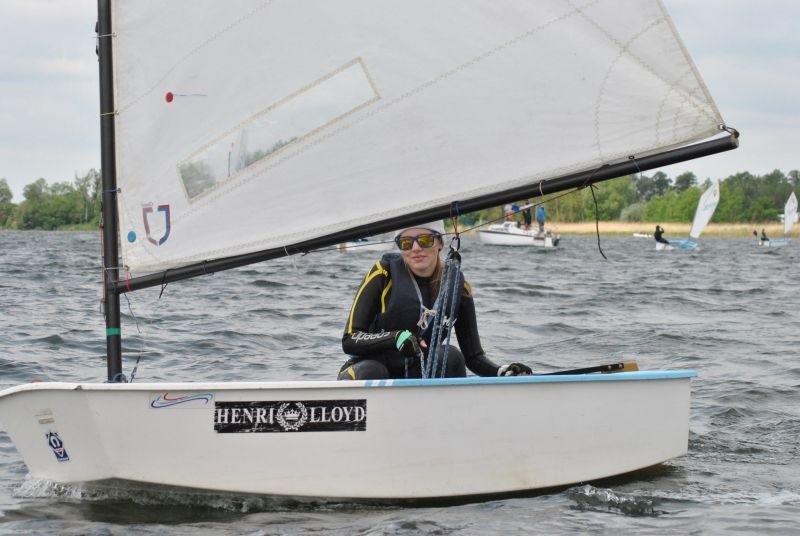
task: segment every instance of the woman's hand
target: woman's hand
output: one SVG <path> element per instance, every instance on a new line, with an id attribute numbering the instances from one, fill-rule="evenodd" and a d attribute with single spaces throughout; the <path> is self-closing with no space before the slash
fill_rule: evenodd
<path id="1" fill-rule="evenodd" d="M 508 376 L 531 375 L 532 373 L 532 369 L 526 365 L 519 363 L 511 363 L 511 364 L 500 366 L 497 373 L 498 376 Z"/>

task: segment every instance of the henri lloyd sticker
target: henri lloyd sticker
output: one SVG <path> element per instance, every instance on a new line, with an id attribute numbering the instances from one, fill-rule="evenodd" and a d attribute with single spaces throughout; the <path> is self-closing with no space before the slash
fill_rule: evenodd
<path id="1" fill-rule="evenodd" d="M 219 433 L 303 432 L 319 431 L 366 431 L 367 416 L 366 399 L 356 400 L 271 401 L 237 402 L 215 402 L 214 421 L 214 430 Z"/>

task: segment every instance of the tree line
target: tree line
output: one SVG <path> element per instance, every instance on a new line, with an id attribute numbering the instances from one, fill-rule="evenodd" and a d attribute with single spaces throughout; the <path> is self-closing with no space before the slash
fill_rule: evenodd
<path id="1" fill-rule="evenodd" d="M 651 176 L 640 174 L 627 176 L 599 183 L 592 187 L 549 195 L 529 201 L 545 206 L 548 220 L 562 222 L 617 221 L 657 223 L 672 222 L 691 222 L 701 195 L 711 183 L 708 179 L 700 185 L 693 172 L 686 172 L 672 179 L 659 170 Z M 729 176 L 720 182 L 720 200 L 711 222 L 720 223 L 749 223 L 775 221 L 783 214 L 785 204 L 792 191 L 800 196 L 800 171 L 794 170 L 785 174 L 778 169 L 768 174 L 759 176 L 744 172 Z M 502 206 L 468 214 L 462 221 L 465 225 L 470 225 L 503 219 Z M 522 206 L 526 200 L 518 200 L 517 205 Z"/>
<path id="2" fill-rule="evenodd" d="M 100 173 L 92 168 L 85 176 L 76 176 L 73 182 L 57 182 L 49 185 L 43 177 L 23 188 L 23 201 L 18 204 L 12 203 L 12 192 L 5 178 L 0 179 L 0 228 L 28 230 L 85 229 L 97 228 L 100 221 L 102 194 Z"/>
<path id="3" fill-rule="evenodd" d="M 692 172 L 686 172 L 672 179 L 659 170 L 651 176 L 641 174 L 622 177 L 579 190 L 552 194 L 531 201 L 546 206 L 547 219 L 561 222 L 608 221 L 650 222 L 655 223 L 691 221 L 701 194 L 711 183 L 707 180 L 700 185 Z M 99 171 L 93 169 L 83 176 L 76 176 L 73 182 L 60 182 L 49 184 L 42 177 L 23 189 L 23 202 L 12 204 L 12 193 L 6 179 L 0 179 L 0 228 L 25 230 L 86 229 L 98 227 L 101 214 L 101 179 Z M 800 193 L 800 171 L 794 170 L 786 174 L 776 170 L 760 177 L 744 171 L 725 178 L 720 185 L 720 202 L 711 221 L 721 223 L 751 223 L 777 220 L 791 192 Z M 502 219 L 502 206 L 463 215 L 461 221 L 466 225 Z"/>

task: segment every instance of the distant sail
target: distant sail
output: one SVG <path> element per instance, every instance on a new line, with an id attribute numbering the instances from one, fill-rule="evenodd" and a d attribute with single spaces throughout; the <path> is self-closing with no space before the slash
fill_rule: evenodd
<path id="1" fill-rule="evenodd" d="M 784 235 L 789 234 L 797 218 L 797 199 L 794 192 L 792 192 L 785 205 L 784 214 Z"/>
<path id="2" fill-rule="evenodd" d="M 720 195 L 720 190 L 719 181 L 714 181 L 712 185 L 703 193 L 698 203 L 690 234 L 691 238 L 696 240 L 700 235 L 708 224 L 714 213 L 718 204 Z"/>
<path id="3" fill-rule="evenodd" d="M 601 0 L 590 2 L 559 0 L 410 0 L 257 2 L 250 0 L 112 0 L 115 79 L 116 166 L 118 179 L 123 263 L 133 271 L 144 272 L 283 246 L 456 201 L 508 190 L 541 180 L 621 162 L 711 138 L 724 122 L 660 0 Z"/>

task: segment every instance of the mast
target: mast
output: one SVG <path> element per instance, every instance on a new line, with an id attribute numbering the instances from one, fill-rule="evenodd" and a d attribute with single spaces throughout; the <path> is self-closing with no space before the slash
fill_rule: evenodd
<path id="1" fill-rule="evenodd" d="M 604 165 L 595 169 L 529 183 L 520 187 L 470 199 L 455 202 L 349 229 L 317 238 L 277 248 L 192 264 L 126 280 L 124 285 L 120 285 L 117 277 L 106 288 L 115 294 L 151 287 L 240 267 L 259 262 L 318 249 L 366 236 L 370 236 L 429 221 L 451 217 L 500 205 L 504 203 L 526 198 L 530 199 L 574 188 L 581 188 L 600 182 L 738 148 L 738 132 L 731 129 L 730 135 L 640 158 L 630 157 L 627 161 L 611 165 Z"/>
<path id="2" fill-rule="evenodd" d="M 97 42 L 99 66 L 101 149 L 102 202 L 103 274 L 104 296 L 103 300 L 106 328 L 107 368 L 108 380 L 112 382 L 122 381 L 120 313 L 120 299 L 117 291 L 119 276 L 118 222 L 117 207 L 117 189 L 115 151 L 113 76 L 111 9 L 110 0 L 98 0 Z"/>

